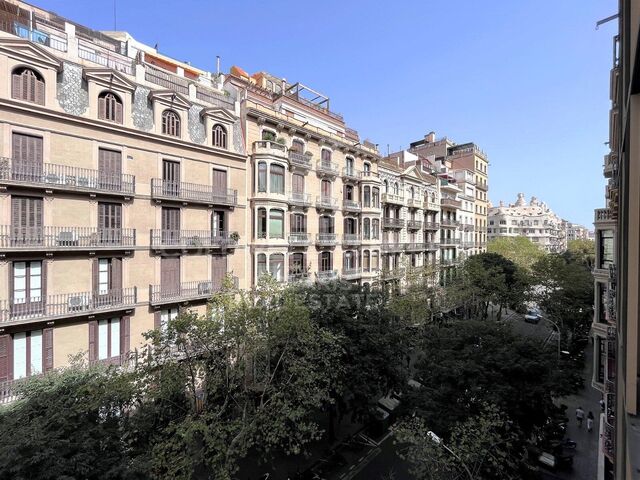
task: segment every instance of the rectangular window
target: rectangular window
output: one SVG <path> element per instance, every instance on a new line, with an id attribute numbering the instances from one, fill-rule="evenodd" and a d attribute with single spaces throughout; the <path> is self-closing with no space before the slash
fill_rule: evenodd
<path id="1" fill-rule="evenodd" d="M 105 258 L 98 260 L 98 290 L 99 294 L 108 294 L 110 287 L 110 260 Z"/>
<path id="2" fill-rule="evenodd" d="M 98 158 L 98 182 L 101 189 L 118 191 L 121 187 L 122 169 L 122 155 L 120 151 L 109 150 L 100 148 Z"/>
<path id="3" fill-rule="evenodd" d="M 291 224 L 291 233 L 306 233 L 306 216 L 302 214 L 293 214 L 291 218 L 292 223 Z"/>
<path id="4" fill-rule="evenodd" d="M 272 164 L 271 166 L 270 189 L 271 193 L 284 194 L 284 176 L 285 172 L 283 166 L 275 164 Z"/>
<path id="5" fill-rule="evenodd" d="M 266 238 L 267 228 L 267 216 L 265 208 L 259 208 L 257 215 L 258 215 L 257 222 L 257 238 Z"/>
<path id="6" fill-rule="evenodd" d="M 604 230 L 600 231 L 599 260 L 599 268 L 605 269 L 612 265 L 614 261 L 614 234 L 612 230 Z"/>
<path id="7" fill-rule="evenodd" d="M 13 288 L 14 292 L 13 299 L 15 304 L 21 304 L 38 303 L 42 302 L 42 261 L 21 261 L 13 263 Z"/>
<path id="8" fill-rule="evenodd" d="M 281 210 L 274 210 L 269 211 L 269 238 L 284 238 L 284 212 Z"/>
<path id="9" fill-rule="evenodd" d="M 266 192 L 267 188 L 267 164 L 264 162 L 260 162 L 258 165 L 258 192 Z"/>
<path id="10" fill-rule="evenodd" d="M 16 379 L 26 377 L 30 375 L 39 374 L 43 372 L 43 343 L 42 330 L 34 330 L 29 332 L 21 332 L 13 334 L 13 378 Z"/>
<path id="11" fill-rule="evenodd" d="M 121 325 L 120 318 L 113 318 L 109 319 L 103 319 L 98 321 L 98 333 L 97 342 L 98 360 L 104 360 L 110 358 L 119 357 L 121 354 L 120 342 L 121 334 Z"/>
<path id="12" fill-rule="evenodd" d="M 178 315 L 178 308 L 172 308 L 168 309 L 161 310 L 160 317 L 160 327 L 162 331 L 166 331 L 169 321 L 174 320 Z"/>

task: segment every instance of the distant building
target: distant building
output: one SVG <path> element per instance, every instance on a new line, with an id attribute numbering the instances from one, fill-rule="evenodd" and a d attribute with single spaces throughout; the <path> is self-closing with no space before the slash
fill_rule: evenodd
<path id="1" fill-rule="evenodd" d="M 569 222 L 566 222 L 566 234 L 567 242 L 574 240 L 593 240 L 594 233 L 587 228 L 585 226 Z"/>
<path id="2" fill-rule="evenodd" d="M 501 201 L 498 207 L 489 207 L 488 220 L 488 241 L 500 237 L 509 237 L 524 236 L 548 252 L 561 252 L 566 250 L 567 235 L 563 220 L 554 213 L 544 202 L 540 202 L 536 197 L 532 197 L 529 203 L 525 201 L 523 193 L 519 193 L 516 202 L 507 206 Z"/>

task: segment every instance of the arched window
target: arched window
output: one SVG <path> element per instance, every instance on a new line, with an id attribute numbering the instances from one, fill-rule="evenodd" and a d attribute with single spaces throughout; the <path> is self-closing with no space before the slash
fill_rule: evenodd
<path id="1" fill-rule="evenodd" d="M 176 137 L 180 137 L 180 118 L 176 111 L 170 110 L 165 110 L 162 114 L 162 133 L 168 135 Z"/>
<path id="2" fill-rule="evenodd" d="M 383 187 L 384 185 L 384 193 L 389 193 L 389 184 L 387 180 L 384 180 Z"/>
<path id="3" fill-rule="evenodd" d="M 267 192 L 267 166 L 266 162 L 258 162 L 258 192 Z"/>
<path id="4" fill-rule="evenodd" d="M 348 251 L 344 253 L 343 258 L 343 268 L 348 270 L 355 269 L 356 267 L 356 256 L 354 252 L 352 251 Z"/>
<path id="5" fill-rule="evenodd" d="M 115 94 L 109 91 L 107 91 L 100 94 L 98 98 L 98 118 L 100 119 L 122 124 L 123 122 L 123 105 L 121 99 Z"/>
<path id="6" fill-rule="evenodd" d="M 415 190 L 413 186 L 411 186 L 410 189 L 410 199 L 414 200 L 413 199 L 415 198 Z"/>
<path id="7" fill-rule="evenodd" d="M 365 162 L 363 165 L 363 167 L 364 175 L 367 176 L 369 175 L 371 166 L 370 165 L 368 162 Z"/>
<path id="8" fill-rule="evenodd" d="M 321 182 L 321 198 L 324 200 L 328 201 L 331 197 L 331 183 L 329 180 L 323 179 Z"/>
<path id="9" fill-rule="evenodd" d="M 219 124 L 213 125 L 212 134 L 213 146 L 221 148 L 227 148 L 227 132 L 225 128 Z"/>
<path id="10" fill-rule="evenodd" d="M 354 200 L 354 189 L 352 185 L 346 185 L 344 191 L 344 200 Z"/>
<path id="11" fill-rule="evenodd" d="M 379 268 L 379 256 L 378 251 L 372 251 L 371 258 L 371 266 L 372 270 L 378 270 Z"/>
<path id="12" fill-rule="evenodd" d="M 399 195 L 399 186 L 397 182 L 394 185 L 394 193 L 395 195 Z"/>
<path id="13" fill-rule="evenodd" d="M 271 209 L 269 212 L 269 238 L 277 238 L 281 239 L 284 238 L 284 211 L 279 209 Z"/>
<path id="14" fill-rule="evenodd" d="M 365 240 L 371 239 L 370 238 L 370 219 L 366 217 L 363 221 L 363 236 Z"/>
<path id="15" fill-rule="evenodd" d="M 45 85 L 42 76 L 32 69 L 26 68 L 18 68 L 13 71 L 12 76 L 12 98 L 35 103 L 43 106 L 45 102 Z"/>
<path id="16" fill-rule="evenodd" d="M 270 193 L 284 194 L 285 186 L 285 168 L 281 165 L 275 164 L 271 164 L 270 187 Z"/>
<path id="17" fill-rule="evenodd" d="M 371 238 L 375 240 L 379 239 L 379 219 L 373 219 L 372 222 L 372 227 Z"/>
<path id="18" fill-rule="evenodd" d="M 366 207 L 370 207 L 371 205 L 371 191 L 369 186 L 365 186 L 364 188 L 363 186 L 363 206 Z"/>
<path id="19" fill-rule="evenodd" d="M 329 271 L 333 270 L 332 261 L 332 257 L 331 252 L 325 251 L 324 251 L 320 253 L 319 258 L 319 271 L 323 272 L 325 271 Z"/>
<path id="20" fill-rule="evenodd" d="M 349 175 L 355 175 L 354 159 L 350 157 L 346 157 L 346 174 Z"/>
<path id="21" fill-rule="evenodd" d="M 379 190 L 377 187 L 373 187 L 372 190 L 372 207 L 375 208 L 379 208 L 380 204 L 380 199 Z"/>
<path id="22" fill-rule="evenodd" d="M 294 139 L 291 144 L 290 151 L 301 154 L 304 153 L 304 143 L 303 141 L 298 139 Z"/>

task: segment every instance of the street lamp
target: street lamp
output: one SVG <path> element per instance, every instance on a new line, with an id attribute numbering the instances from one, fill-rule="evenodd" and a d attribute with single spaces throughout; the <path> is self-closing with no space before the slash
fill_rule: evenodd
<path id="1" fill-rule="evenodd" d="M 467 466 L 463 461 L 454 451 L 444 444 L 441 438 L 436 434 L 432 431 L 427 431 L 427 435 L 435 444 L 440 445 L 454 457 L 463 467 L 468 475 L 470 480 L 474 480 L 474 478 Z"/>

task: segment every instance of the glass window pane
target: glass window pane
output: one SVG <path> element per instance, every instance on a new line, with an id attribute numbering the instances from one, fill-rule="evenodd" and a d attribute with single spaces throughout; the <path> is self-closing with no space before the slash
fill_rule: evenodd
<path id="1" fill-rule="evenodd" d="M 269 222 L 269 236 L 272 238 L 284 238 L 284 215 L 283 211 L 279 210 L 271 210 L 269 214 L 270 215 Z"/>
<path id="2" fill-rule="evenodd" d="M 120 318 L 115 318 L 111 320 L 111 346 L 110 357 L 115 357 L 120 355 Z"/>
<path id="3" fill-rule="evenodd" d="M 42 330 L 35 330 L 31 332 L 30 339 L 30 366 L 32 375 L 42 373 L 43 371 L 42 346 Z"/>
<path id="4" fill-rule="evenodd" d="M 108 319 L 98 321 L 98 359 L 104 359 L 108 358 Z"/>
<path id="5" fill-rule="evenodd" d="M 13 373 L 14 379 L 26 377 L 27 371 L 27 360 L 26 356 L 27 352 L 26 345 L 26 332 L 20 332 L 13 335 Z"/>

